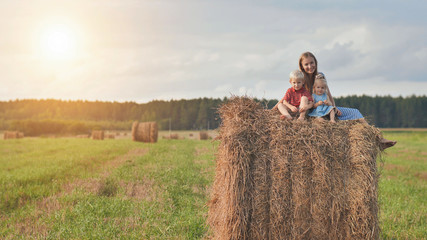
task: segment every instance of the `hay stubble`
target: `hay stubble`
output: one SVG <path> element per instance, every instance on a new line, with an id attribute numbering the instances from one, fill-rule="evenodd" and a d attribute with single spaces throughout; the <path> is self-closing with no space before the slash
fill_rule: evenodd
<path id="1" fill-rule="evenodd" d="M 377 192 L 378 182 L 378 175 L 376 167 L 376 158 L 379 152 L 379 142 L 381 135 L 379 130 L 363 122 L 355 121 L 343 121 L 336 124 L 315 122 L 281 121 L 275 112 L 265 109 L 259 104 L 248 98 L 234 97 L 219 110 L 223 121 L 218 137 L 219 143 L 215 179 L 211 199 L 208 219 L 216 239 L 377 239 L 379 235 Z"/>

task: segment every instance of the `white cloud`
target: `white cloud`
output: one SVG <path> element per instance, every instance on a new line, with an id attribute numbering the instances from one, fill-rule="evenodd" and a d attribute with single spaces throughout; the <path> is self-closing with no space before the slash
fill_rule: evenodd
<path id="1" fill-rule="evenodd" d="M 219 85 L 217 86 L 214 91 L 217 92 L 221 93 L 221 94 L 225 92 L 230 91 L 233 87 L 233 85 L 228 83 L 229 84 Z"/>
<path id="2" fill-rule="evenodd" d="M 240 87 L 238 90 L 238 95 L 242 96 L 243 95 L 249 96 L 253 96 L 253 90 L 250 88 L 244 87 Z"/>
<path id="3" fill-rule="evenodd" d="M 353 81 L 346 81 L 334 80 L 328 81 L 332 94 L 337 97 L 351 95 L 363 95 L 377 96 L 375 95 L 384 96 L 386 95 L 397 96 L 422 95 L 427 95 L 426 91 L 427 87 L 427 82 L 416 82 L 407 80 L 395 81 L 392 82 L 382 78 L 375 77 L 373 78 L 361 79 L 357 80 L 357 84 Z"/>

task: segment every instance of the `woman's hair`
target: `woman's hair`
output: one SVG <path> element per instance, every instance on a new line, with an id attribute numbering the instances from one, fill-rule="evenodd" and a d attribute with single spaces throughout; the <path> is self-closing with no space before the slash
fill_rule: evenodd
<path id="1" fill-rule="evenodd" d="M 309 90 L 311 92 L 313 87 L 314 81 L 314 79 L 318 72 L 317 73 L 318 65 L 317 60 L 314 55 L 310 52 L 305 52 L 300 56 L 299 61 L 299 69 L 304 73 L 305 79 L 305 85 L 308 91 Z M 316 67 L 316 68 L 312 76 L 311 77 L 305 72 L 303 67 L 302 64 L 303 59 L 310 58 L 308 57 L 312 57 L 314 60 Z"/>
<path id="2" fill-rule="evenodd" d="M 313 85 L 312 93 L 313 91 L 313 94 L 315 89 L 313 88 L 318 84 L 325 84 L 323 85 L 327 86 L 327 81 L 325 77 L 322 73 L 320 73 L 316 75 L 315 78 Z M 327 88 L 326 91 L 324 92 L 327 92 Z"/>

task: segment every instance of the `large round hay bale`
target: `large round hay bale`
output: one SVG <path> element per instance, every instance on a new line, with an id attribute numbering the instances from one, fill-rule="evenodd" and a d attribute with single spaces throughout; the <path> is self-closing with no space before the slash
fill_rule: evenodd
<path id="1" fill-rule="evenodd" d="M 282 121 L 276 113 L 266 109 L 251 99 L 236 97 L 220 108 L 222 123 L 218 137 L 220 141 L 216 162 L 215 177 L 209 209 L 208 221 L 214 234 L 213 239 L 378 239 L 380 230 L 378 219 L 378 183 L 379 175 L 377 171 L 376 159 L 380 151 L 381 132 L 376 128 L 360 121 L 340 121 L 334 124 L 329 122 L 319 123 L 315 121 Z"/>
<path id="2" fill-rule="evenodd" d="M 158 127 L 156 122 L 134 122 L 132 125 L 132 140 L 135 141 L 146 142 L 150 142 L 152 143 L 157 142 L 158 138 Z"/>
<path id="3" fill-rule="evenodd" d="M 202 140 L 207 140 L 209 137 L 208 132 L 204 131 L 200 131 L 199 134 L 199 139 Z"/>
<path id="4" fill-rule="evenodd" d="M 133 141 L 137 141 L 137 136 L 136 132 L 138 129 L 139 122 L 135 121 L 134 123 L 133 121 L 131 132 L 132 139 Z"/>
<path id="5" fill-rule="evenodd" d="M 150 129 L 150 142 L 154 143 L 157 142 L 158 136 L 158 128 L 157 123 L 153 122 L 152 124 L 151 122 Z"/>
<path id="6" fill-rule="evenodd" d="M 97 140 L 104 140 L 104 131 L 100 130 L 95 130 L 93 131 L 92 132 L 92 139 Z"/>

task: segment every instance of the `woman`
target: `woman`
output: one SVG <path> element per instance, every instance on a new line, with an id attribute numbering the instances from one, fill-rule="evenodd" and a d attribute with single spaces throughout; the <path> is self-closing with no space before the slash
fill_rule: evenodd
<path id="1" fill-rule="evenodd" d="M 308 91 L 312 92 L 315 76 L 318 74 L 317 69 L 317 60 L 314 55 L 310 52 L 306 52 L 301 55 L 299 62 L 299 66 L 300 70 L 304 73 L 305 77 L 305 85 Z M 363 116 L 358 109 L 341 107 L 336 107 L 337 111 L 337 115 L 339 120 L 361 120 L 366 122 Z M 383 138 L 381 141 L 383 149 L 394 146 L 396 143 L 396 141 L 391 141 Z M 328 96 L 331 101 L 333 106 L 335 107 L 335 103 L 328 87 L 327 88 L 327 92 Z"/>
<path id="2" fill-rule="evenodd" d="M 305 77 L 305 85 L 308 91 L 312 93 L 312 88 L 314 83 L 315 77 L 318 74 L 317 69 L 317 60 L 313 54 L 309 52 L 304 52 L 301 56 L 299 60 L 299 66 L 300 70 L 304 73 Z M 361 114 L 359 110 L 353 108 L 337 107 L 335 105 L 335 103 L 328 87 L 327 88 L 327 94 L 331 101 L 333 106 L 337 108 L 337 115 L 339 120 L 351 120 L 364 119 L 363 115 Z"/>

